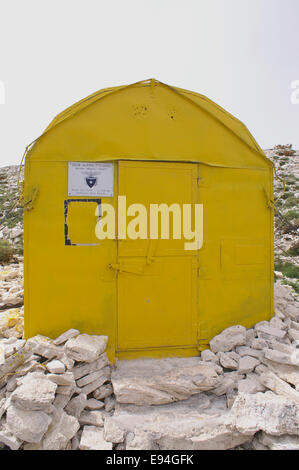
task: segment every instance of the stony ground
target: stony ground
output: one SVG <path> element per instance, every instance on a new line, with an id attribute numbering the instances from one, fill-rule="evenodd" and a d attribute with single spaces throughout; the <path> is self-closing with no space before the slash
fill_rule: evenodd
<path id="1" fill-rule="evenodd" d="M 23 449 L 120 449 L 134 450 L 141 449 L 207 450 L 214 449 L 295 449 L 299 450 L 299 319 L 298 296 L 299 164 L 299 153 L 286 146 L 265 151 L 275 164 L 278 174 L 286 183 L 285 192 L 281 181 L 275 182 L 275 190 L 277 212 L 275 219 L 275 315 L 270 322 L 261 322 L 249 330 L 239 325 L 228 328 L 210 342 L 210 348 L 195 358 L 128 361 L 120 361 L 112 368 L 105 353 L 108 337 L 85 335 L 76 330 L 70 330 L 54 341 L 40 336 L 23 341 L 23 301 L 22 212 L 16 202 L 16 183 L 17 167 L 0 168 L 0 239 L 8 240 L 14 251 L 14 259 L 0 265 L 0 448 Z"/>
<path id="2" fill-rule="evenodd" d="M 291 285 L 299 294 L 299 242 L 298 238 L 299 230 L 299 151 L 294 151 L 286 146 L 265 151 L 266 155 L 275 165 L 278 176 L 283 179 L 285 186 L 285 190 L 283 190 L 283 183 L 277 179 L 274 180 L 275 199 L 279 199 L 275 202 L 278 212 L 275 216 L 275 262 L 276 276 L 281 279 L 284 284 Z"/>

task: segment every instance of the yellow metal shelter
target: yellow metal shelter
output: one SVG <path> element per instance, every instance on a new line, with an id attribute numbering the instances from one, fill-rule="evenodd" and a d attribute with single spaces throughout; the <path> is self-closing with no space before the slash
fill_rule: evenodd
<path id="1" fill-rule="evenodd" d="M 26 156 L 24 200 L 26 209 L 24 222 L 25 286 L 25 336 L 29 337 L 39 333 L 54 337 L 71 327 L 87 333 L 109 335 L 109 357 L 131 358 L 145 356 L 194 355 L 207 346 L 210 339 L 228 326 L 239 324 L 249 327 L 261 320 L 269 319 L 273 314 L 273 218 L 271 203 L 273 198 L 272 165 L 243 124 L 204 96 L 167 85 L 153 79 L 126 86 L 102 90 L 80 101 L 57 116 L 43 134 L 31 146 Z M 96 208 L 100 216 L 102 203 L 111 203 L 117 212 L 118 195 L 126 195 L 127 204 L 140 203 L 147 207 L 150 203 L 203 204 L 203 245 L 200 250 L 184 251 L 184 240 L 170 239 L 130 239 L 100 240 L 95 236 Z M 109 170 L 110 187 L 99 196 L 90 196 L 70 187 L 71 172 L 83 171 L 91 188 L 95 180 L 85 163 L 107 164 L 103 171 Z"/>

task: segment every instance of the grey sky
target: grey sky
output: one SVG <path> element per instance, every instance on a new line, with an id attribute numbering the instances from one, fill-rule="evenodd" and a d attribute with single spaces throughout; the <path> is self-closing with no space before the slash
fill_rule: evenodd
<path id="1" fill-rule="evenodd" d="M 5 104 L 0 104 L 0 166 L 18 163 L 27 144 L 39 135 L 55 115 L 74 102 L 103 87 L 129 83 L 152 77 L 170 84 L 203 93 L 243 121 L 263 148 L 268 148 L 278 143 L 291 143 L 299 149 L 299 105 L 291 104 L 291 83 L 299 78 L 299 0 L 64 0 L 0 0 L 0 81 L 5 86 Z"/>

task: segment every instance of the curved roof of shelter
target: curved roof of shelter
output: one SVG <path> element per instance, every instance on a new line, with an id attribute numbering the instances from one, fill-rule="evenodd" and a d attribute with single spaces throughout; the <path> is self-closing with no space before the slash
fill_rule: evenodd
<path id="1" fill-rule="evenodd" d="M 43 156 L 43 160 L 58 159 L 71 159 L 78 160 L 83 158 L 90 161 L 126 159 L 155 160 L 196 161 L 218 166 L 235 167 L 267 167 L 271 164 L 245 125 L 225 110 L 203 95 L 166 84 L 154 79 L 150 79 L 131 84 L 99 90 L 69 107 L 56 116 L 40 137 L 32 143 L 30 153 L 34 159 Z M 47 139 L 53 133 L 54 139 Z M 175 109 L 172 117 L 171 109 Z"/>
<path id="2" fill-rule="evenodd" d="M 77 113 L 108 95 L 112 94 L 118 91 L 133 87 L 166 86 L 175 93 L 192 101 L 226 126 L 238 137 L 242 139 L 256 151 L 263 153 L 261 149 L 246 126 L 243 123 L 207 97 L 198 93 L 165 84 L 155 79 L 149 79 L 128 85 L 118 86 L 102 89 L 73 104 L 57 115 L 52 121 L 46 129 L 46 131 L 51 129 L 61 122 Z"/>

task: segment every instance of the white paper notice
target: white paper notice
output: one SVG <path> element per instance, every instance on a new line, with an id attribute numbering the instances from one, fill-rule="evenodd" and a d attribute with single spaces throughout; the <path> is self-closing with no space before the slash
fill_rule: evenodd
<path id="1" fill-rule="evenodd" d="M 100 163 L 78 162 L 68 162 L 68 196 L 94 196 L 113 197 L 114 193 L 114 163 Z"/>

